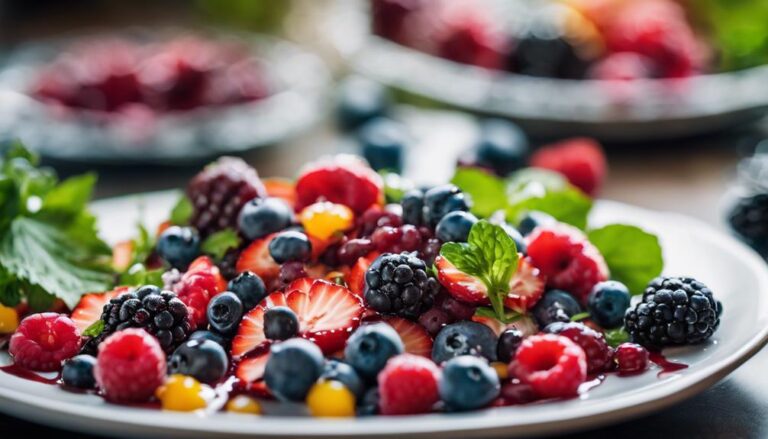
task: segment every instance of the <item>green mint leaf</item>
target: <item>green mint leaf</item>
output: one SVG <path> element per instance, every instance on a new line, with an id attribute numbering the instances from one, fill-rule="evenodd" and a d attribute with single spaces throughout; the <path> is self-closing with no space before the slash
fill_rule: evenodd
<path id="1" fill-rule="evenodd" d="M 588 215 L 592 206 L 592 200 L 579 190 L 568 183 L 563 176 L 554 172 L 539 169 L 529 168 L 515 173 L 507 181 L 508 206 L 506 210 L 508 220 L 516 224 L 522 215 L 531 211 L 539 211 L 549 214 L 559 221 L 570 224 L 583 230 L 586 226 Z"/>
<path id="2" fill-rule="evenodd" d="M 137 236 L 132 240 L 133 244 L 133 263 L 142 263 L 146 261 L 154 249 L 156 243 L 154 237 L 142 223 L 137 223 Z"/>
<path id="3" fill-rule="evenodd" d="M 20 140 L 16 139 L 11 139 L 13 140 L 0 141 L 0 152 L 2 152 L 3 161 L 8 161 L 19 158 L 24 160 L 36 167 L 39 163 L 39 156 L 32 151 L 26 148 Z"/>
<path id="4" fill-rule="evenodd" d="M 21 301 L 21 289 L 19 284 L 16 280 L 14 276 L 1 268 L 0 269 L 0 304 L 9 307 L 16 307 Z"/>
<path id="5" fill-rule="evenodd" d="M 56 297 L 52 294 L 50 294 L 40 286 L 28 284 L 23 287 L 27 299 L 27 303 L 32 311 L 36 312 L 40 312 L 48 310 L 52 307 Z"/>
<path id="6" fill-rule="evenodd" d="M 505 185 L 504 181 L 488 172 L 480 169 L 472 168 L 458 168 L 450 182 L 458 187 L 465 193 L 469 195 L 472 201 L 471 212 L 480 217 L 489 217 L 496 211 L 505 209 L 507 206 L 507 199 Z"/>
<path id="7" fill-rule="evenodd" d="M 83 331 L 82 336 L 87 337 L 96 337 L 100 335 L 103 331 L 105 326 L 105 322 L 103 320 L 99 319 Z"/>
<path id="8" fill-rule="evenodd" d="M 518 313 L 513 311 L 505 311 L 500 317 L 492 307 L 478 307 L 476 310 L 475 315 L 480 317 L 484 317 L 496 319 L 505 324 L 513 323 L 523 317 L 523 314 Z"/>
<path id="9" fill-rule="evenodd" d="M 588 238 L 597 248 L 606 260 L 612 278 L 625 284 L 633 295 L 641 294 L 650 280 L 656 277 L 661 273 L 664 264 L 662 250 L 657 237 L 635 226 L 620 224 L 612 224 L 588 232 Z"/>
<path id="10" fill-rule="evenodd" d="M 500 319 L 504 318 L 504 311 L 503 300 L 508 292 L 510 279 L 517 268 L 518 260 L 518 254 L 513 240 L 501 226 L 492 224 L 485 220 L 481 220 L 472 226 L 467 243 L 457 243 L 451 242 L 444 244 L 441 248 L 440 254 L 460 270 L 465 273 L 478 278 L 484 283 L 488 290 L 488 296 L 496 316 Z"/>
<path id="11" fill-rule="evenodd" d="M 607 342 L 610 346 L 614 348 L 623 343 L 627 342 L 630 338 L 628 333 L 622 328 L 613 329 L 605 331 L 605 337 Z"/>
<path id="12" fill-rule="evenodd" d="M 589 312 L 582 312 L 574 315 L 569 319 L 573 322 L 578 322 L 586 319 L 590 317 L 590 316 Z"/>
<path id="13" fill-rule="evenodd" d="M 95 174 L 91 173 L 71 177 L 65 180 L 48 192 L 43 200 L 41 211 L 51 216 L 55 215 L 59 215 L 66 218 L 75 216 L 85 209 L 87 204 L 91 197 L 97 178 Z"/>
<path id="14" fill-rule="evenodd" d="M 20 201 L 20 195 L 15 183 L 11 178 L 4 176 L 0 176 L 0 231 L 4 230 L 10 223 L 21 211 Z"/>
<path id="15" fill-rule="evenodd" d="M 230 228 L 228 228 L 217 232 L 207 237 L 203 242 L 200 249 L 205 253 L 212 256 L 216 260 L 221 260 L 229 250 L 239 247 L 241 241 L 237 232 Z"/>
<path id="16" fill-rule="evenodd" d="M 170 213 L 170 222 L 175 225 L 183 226 L 188 225 L 191 219 L 193 212 L 193 206 L 191 202 L 186 195 L 182 195 L 172 209 Z"/>
<path id="17" fill-rule="evenodd" d="M 136 263 L 130 267 L 125 272 L 120 275 L 118 282 L 119 285 L 131 286 L 152 285 L 163 288 L 164 282 L 162 276 L 165 271 L 163 268 L 151 270 L 147 269 L 146 266 L 140 263 Z"/>
<path id="18" fill-rule="evenodd" d="M 399 203 L 407 191 L 415 188 L 413 182 L 397 173 L 386 170 L 382 170 L 378 172 L 381 175 L 384 182 L 384 190 L 385 198 L 387 203 Z"/>

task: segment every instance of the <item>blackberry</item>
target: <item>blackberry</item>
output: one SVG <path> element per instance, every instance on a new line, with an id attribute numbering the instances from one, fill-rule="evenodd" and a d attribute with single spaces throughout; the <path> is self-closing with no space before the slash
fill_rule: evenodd
<path id="1" fill-rule="evenodd" d="M 746 242 L 765 257 L 768 257 L 768 193 L 762 193 L 748 197 L 741 198 L 729 213 L 728 220 L 734 231 Z"/>
<path id="2" fill-rule="evenodd" d="M 101 333 L 87 342 L 82 351 L 95 355 L 97 346 L 107 337 L 115 332 L 132 327 L 143 328 L 156 337 L 166 353 L 170 353 L 187 338 L 191 331 L 191 326 L 188 320 L 188 308 L 172 291 L 163 291 L 158 287 L 149 285 L 137 288 L 134 292 L 123 294 L 110 300 L 104 307 L 100 318 L 104 323 L 104 327 Z"/>
<path id="3" fill-rule="evenodd" d="M 240 158 L 230 157 L 223 157 L 209 165 L 191 180 L 187 189 L 187 195 L 191 201 L 194 209 L 191 221 L 191 225 L 197 228 L 201 236 L 205 237 L 215 232 L 229 227 L 236 228 L 238 216 L 243 205 L 254 198 L 266 196 L 266 191 L 255 170 Z"/>
<path id="4" fill-rule="evenodd" d="M 702 283 L 692 278 L 680 277 L 658 277 L 650 282 L 644 292 L 642 302 L 627 311 L 624 321 L 626 329 L 633 341 L 649 348 L 660 348 L 664 346 L 701 343 L 711 337 L 719 326 L 722 309 L 721 303 L 714 299 L 712 291 Z"/>
<path id="5" fill-rule="evenodd" d="M 404 252 L 399 254 L 389 253 L 384 253 L 375 260 L 368 269 L 365 276 L 365 301 L 369 307 L 383 314 L 392 314 L 414 320 L 433 306 L 439 286 L 436 280 L 428 275 L 426 263 L 413 253 Z"/>

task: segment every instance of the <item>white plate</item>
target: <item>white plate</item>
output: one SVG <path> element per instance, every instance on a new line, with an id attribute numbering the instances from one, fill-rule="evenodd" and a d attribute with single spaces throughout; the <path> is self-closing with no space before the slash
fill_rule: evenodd
<path id="1" fill-rule="evenodd" d="M 55 387 L 24 380 L 0 372 L 0 411 L 36 422 L 80 431 L 112 435 L 135 435 L 145 437 L 356 437 L 365 435 L 371 437 L 463 437 L 518 436 L 568 431 L 610 423 L 657 410 L 696 394 L 718 381 L 757 352 L 768 339 L 768 268 L 757 255 L 733 239 L 699 222 L 673 214 L 656 213 L 614 202 L 599 201 L 591 219 L 595 225 L 611 222 L 624 222 L 638 225 L 658 234 L 663 244 L 666 261 L 665 274 L 693 276 L 710 286 L 725 307 L 720 328 L 711 342 L 701 346 L 665 350 L 666 357 L 690 365 L 688 369 L 658 377 L 655 369 L 639 376 L 624 378 L 609 375 L 605 382 L 580 399 L 517 407 L 496 408 L 463 414 L 438 414 L 395 418 L 383 417 L 343 420 L 319 420 L 306 417 L 265 416 L 259 417 L 220 413 L 208 416 L 109 405 L 97 396 L 68 393 Z M 93 204 L 106 238 L 111 241 L 129 237 L 141 209 L 148 225 L 162 220 L 176 199 L 175 193 L 161 192 L 101 201 Z"/>

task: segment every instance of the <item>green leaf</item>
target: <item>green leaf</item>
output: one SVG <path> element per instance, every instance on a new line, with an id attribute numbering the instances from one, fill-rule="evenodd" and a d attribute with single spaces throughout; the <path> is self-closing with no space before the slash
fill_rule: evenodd
<path id="1" fill-rule="evenodd" d="M 231 249 L 239 247 L 241 241 L 237 232 L 230 228 L 226 228 L 226 229 L 216 232 L 206 238 L 201 245 L 201 250 L 205 253 L 212 256 L 214 259 L 218 260 L 222 259 L 227 252 Z"/>
<path id="2" fill-rule="evenodd" d="M 21 211 L 20 201 L 20 195 L 15 183 L 12 179 L 5 176 L 0 176 L 0 231 L 4 230 L 10 223 Z"/>
<path id="3" fill-rule="evenodd" d="M 190 200 L 186 195 L 182 195 L 172 209 L 170 213 L 170 222 L 175 225 L 183 226 L 188 225 L 191 219 L 193 212 L 193 206 Z"/>
<path id="4" fill-rule="evenodd" d="M 16 307 L 21 301 L 22 294 L 21 287 L 14 277 L 11 274 L 0 268 L 0 304 L 9 307 Z"/>
<path id="5" fill-rule="evenodd" d="M 164 282 L 162 276 L 165 271 L 163 268 L 151 270 L 147 269 L 145 265 L 140 263 L 136 263 L 130 267 L 123 273 L 119 276 L 118 285 L 136 286 L 147 285 L 154 285 L 162 288 L 164 286 Z"/>
<path id="6" fill-rule="evenodd" d="M 588 232 L 588 238 L 597 248 L 606 260 L 612 278 L 625 284 L 633 295 L 641 294 L 649 282 L 660 274 L 664 266 L 662 250 L 657 237 L 635 226 L 620 224 L 612 224 Z"/>
<path id="7" fill-rule="evenodd" d="M 523 317 L 523 314 L 518 313 L 513 311 L 506 311 L 500 316 L 495 312 L 493 308 L 487 307 L 478 307 L 476 310 L 475 315 L 482 317 L 486 317 L 495 319 L 505 324 L 513 323 Z"/>
<path id="8" fill-rule="evenodd" d="M 136 238 L 132 239 L 133 245 L 133 263 L 142 263 L 146 261 L 154 249 L 155 245 L 155 240 L 153 236 L 142 223 L 138 223 L 137 228 L 138 232 Z"/>
<path id="9" fill-rule="evenodd" d="M 576 322 L 584 320 L 590 317 L 590 316 L 589 312 L 582 312 L 574 315 L 569 319 L 573 322 Z"/>
<path id="10" fill-rule="evenodd" d="M 8 161 L 13 159 L 20 158 L 25 160 L 34 166 L 39 165 L 39 156 L 32 151 L 26 148 L 20 140 L 16 139 L 0 142 L 0 151 L 2 151 L 3 161 Z"/>
<path id="11" fill-rule="evenodd" d="M 32 311 L 36 312 L 40 312 L 48 310 L 52 307 L 56 297 L 52 294 L 50 294 L 40 286 L 36 285 L 26 285 L 24 289 L 28 304 Z"/>
<path id="12" fill-rule="evenodd" d="M 607 342 L 610 346 L 614 348 L 623 343 L 627 342 L 630 338 L 628 333 L 622 328 L 616 328 L 618 329 L 609 330 L 605 331 L 605 337 Z"/>
<path id="13" fill-rule="evenodd" d="M 59 214 L 73 217 L 78 215 L 86 206 L 92 195 L 93 188 L 97 179 L 96 175 L 92 173 L 88 173 L 68 178 L 48 192 L 43 200 L 41 211 L 49 215 Z"/>
<path id="14" fill-rule="evenodd" d="M 488 296 L 496 316 L 500 319 L 504 319 L 504 309 L 503 300 L 509 290 L 509 281 L 517 268 L 518 260 L 518 254 L 513 240 L 501 226 L 492 224 L 485 220 L 481 220 L 471 227 L 467 243 L 445 243 L 442 247 L 440 253 L 459 270 L 467 274 L 478 278 L 484 283 L 488 290 Z"/>
<path id="15" fill-rule="evenodd" d="M 83 331 L 82 336 L 87 337 L 95 337 L 100 335 L 103 331 L 105 326 L 105 322 L 103 320 L 99 319 Z"/>
<path id="16" fill-rule="evenodd" d="M 504 181 L 488 172 L 480 169 L 472 168 L 459 168 L 451 180 L 451 182 L 471 197 L 472 203 L 471 212 L 480 217 L 489 217 L 496 211 L 505 209 L 507 206 L 507 199 L 505 185 Z"/>
<path id="17" fill-rule="evenodd" d="M 583 230 L 586 226 L 588 215 L 592 206 L 592 200 L 579 190 L 571 185 L 559 174 L 549 171 L 530 168 L 513 174 L 508 180 L 507 189 L 508 200 L 507 219 L 516 224 L 522 215 L 531 211 L 539 211 L 549 214 L 559 221 L 570 224 Z"/>

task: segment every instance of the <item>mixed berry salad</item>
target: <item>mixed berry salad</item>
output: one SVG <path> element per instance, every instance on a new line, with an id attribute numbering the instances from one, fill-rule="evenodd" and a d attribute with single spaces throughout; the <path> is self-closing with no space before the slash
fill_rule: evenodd
<path id="1" fill-rule="evenodd" d="M 0 247 L 3 282 L 0 330 L 10 335 L 7 346 L 13 364 L 1 367 L 4 372 L 102 396 L 110 403 L 157 406 L 167 410 L 269 414 L 267 400 L 305 404 L 311 416 L 328 417 L 417 414 L 444 411 L 465 411 L 575 397 L 607 379 L 642 373 L 664 364 L 662 347 L 703 344 L 717 330 L 723 308 L 703 282 L 684 276 L 662 276 L 662 251 L 655 236 L 633 225 L 612 224 L 590 229 L 587 218 L 593 199 L 571 182 L 577 176 L 600 180 L 603 167 L 570 166 L 585 159 L 583 155 L 569 155 L 562 145 L 539 156 L 537 168 L 524 168 L 502 178 L 475 167 L 458 168 L 450 184 L 415 188 L 402 177 L 392 186 L 357 156 L 341 155 L 308 163 L 295 179 L 261 179 L 254 168 L 238 158 L 224 157 L 209 165 L 191 180 L 184 195 L 155 232 L 141 226 L 136 238 L 106 248 L 96 236 L 93 219 L 85 206 L 94 177 L 76 177 L 60 182 L 19 145 L 9 145 L 2 161 L 7 216 Z M 572 172 L 558 173 L 545 168 L 552 163 Z"/>

